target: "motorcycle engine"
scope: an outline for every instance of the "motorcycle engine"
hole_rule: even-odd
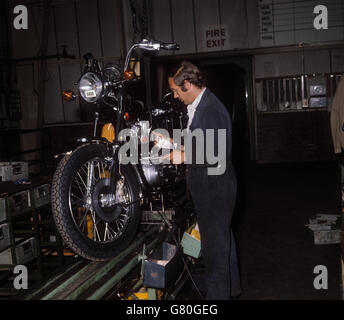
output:
[[[158,185],[162,185],[176,182],[180,173],[180,169],[178,170],[177,166],[173,165],[174,164],[166,165],[143,164],[142,167],[144,175],[149,185],[154,186]]]
[[[185,106],[182,113],[175,105],[174,100],[168,101],[165,99],[159,106],[151,111],[151,117],[148,115],[134,116],[132,122],[127,124],[129,125],[131,137],[137,137],[141,143],[147,143],[146,139],[142,140],[145,136],[149,136],[151,131],[159,128],[167,130],[171,136],[174,128],[186,128],[185,117]],[[165,186],[170,185],[174,186],[177,181],[185,179],[185,166],[169,164],[154,164],[147,158],[145,159],[141,158],[141,165],[144,176],[147,182],[151,186]],[[134,110],[139,109],[136,106]],[[150,142],[151,145],[154,142]]]
[[[153,186],[154,185],[160,185],[163,179],[163,174],[161,168],[160,169],[158,165],[145,164],[141,166],[143,167],[142,168],[145,178],[149,185]]]

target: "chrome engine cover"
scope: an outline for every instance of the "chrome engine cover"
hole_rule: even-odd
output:
[[[162,174],[163,176],[163,169],[161,165],[147,164],[142,164],[142,169],[146,180],[148,184],[152,186],[161,184],[163,181]]]

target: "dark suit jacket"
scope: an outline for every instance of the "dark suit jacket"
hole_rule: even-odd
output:
[[[218,154],[218,147],[223,148],[223,145],[218,146],[218,142],[217,129],[226,129],[226,159],[225,161],[231,165],[232,136],[232,126],[231,119],[230,115],[225,107],[219,99],[207,88],[206,89],[200,101],[195,112],[194,117],[190,126],[190,131],[197,129],[202,129],[204,136],[205,143],[206,141],[206,136],[205,129],[214,129],[214,155],[217,156]],[[211,165],[206,162],[204,165],[196,164],[195,151],[196,147],[195,141],[193,141],[192,146],[192,164],[189,166],[191,169],[201,167],[206,167]],[[204,156],[205,162],[206,160],[206,150],[204,147]]]

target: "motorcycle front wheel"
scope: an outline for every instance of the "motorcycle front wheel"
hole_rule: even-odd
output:
[[[135,237],[140,219],[139,186],[133,167],[122,165],[120,169],[119,177],[114,194],[109,191],[111,160],[104,144],[87,144],[78,148],[61,160],[53,177],[51,194],[53,215],[58,230],[62,238],[69,248],[79,255],[87,259],[97,261],[107,260],[115,256],[126,248]]]

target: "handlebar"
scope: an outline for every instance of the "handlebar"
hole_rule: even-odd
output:
[[[179,50],[180,46],[176,43],[162,43],[164,44],[160,44],[160,48],[167,50]]]
[[[133,50],[137,48],[149,51],[158,51],[162,49],[169,50],[179,50],[180,46],[176,43],[164,43],[159,41],[143,39],[140,43],[136,43],[132,45],[127,54],[124,67],[124,72],[127,70],[132,52]],[[87,53],[82,57],[84,58],[86,63],[85,66],[84,71],[87,70],[95,69],[96,70],[100,70],[100,67],[96,59],[95,60],[93,56],[91,53]]]
[[[159,51],[160,49],[171,50],[177,50],[179,49],[179,45],[176,43],[165,43],[157,41],[150,41],[146,39],[143,39],[141,43],[136,44],[136,46],[142,49],[152,51]]]
[[[132,51],[136,48],[138,48],[149,51],[159,51],[160,49],[171,50],[179,50],[179,45],[176,43],[165,43],[157,41],[144,39],[139,43],[137,43],[132,46],[129,50],[127,54],[124,69],[126,72],[129,62]]]

